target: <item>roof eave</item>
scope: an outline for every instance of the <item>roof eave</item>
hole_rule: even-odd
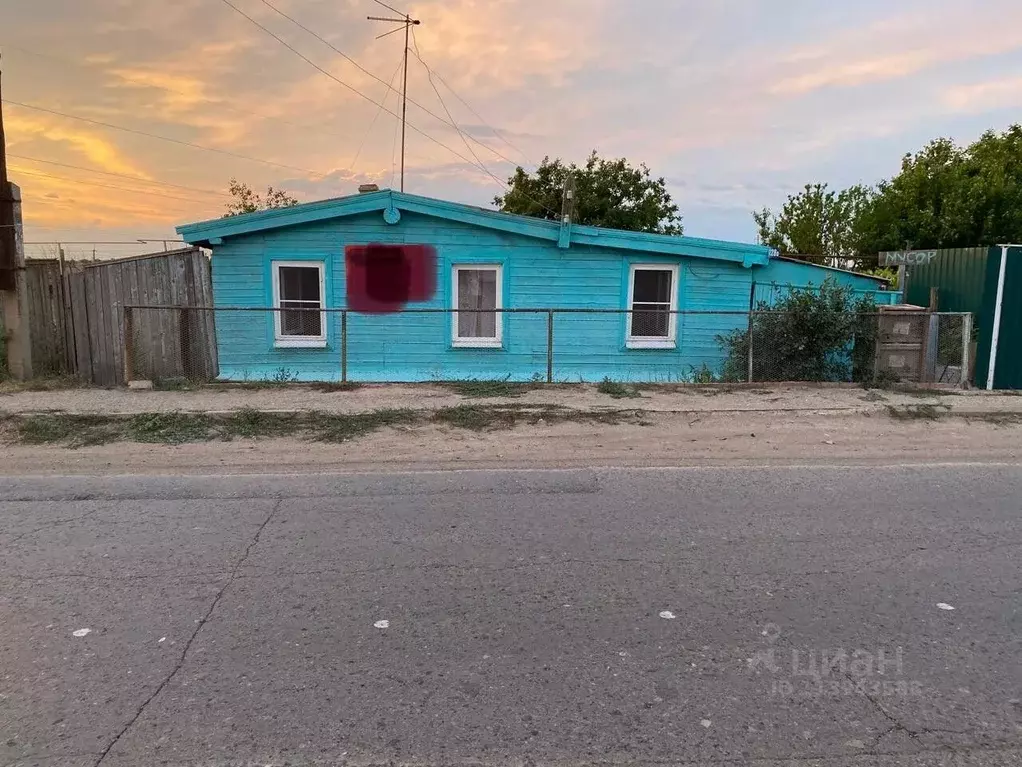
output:
[[[278,208],[199,222],[176,227],[176,232],[191,244],[206,243],[228,237],[252,234],[263,231],[386,209],[391,204],[392,192],[385,190],[340,200],[332,199],[286,208]]]
[[[505,214],[461,204],[385,190],[379,192],[212,220],[177,227],[176,231],[190,244],[221,244],[224,238],[247,235],[269,230],[395,208],[402,211],[432,216],[550,242],[558,242],[561,232],[561,223],[550,220]],[[572,226],[569,243],[597,247],[682,257],[704,258],[739,263],[748,268],[767,265],[771,252],[767,247],[688,237],[608,229],[589,226]]]

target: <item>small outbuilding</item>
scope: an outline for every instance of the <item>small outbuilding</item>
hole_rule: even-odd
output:
[[[178,231],[188,243],[211,249],[220,379],[228,380],[426,381],[440,379],[571,380],[688,381],[719,368],[725,356],[717,337],[747,324],[750,306],[776,297],[791,287],[818,286],[829,278],[883,304],[897,302],[882,279],[781,259],[761,245],[596,228],[514,215],[436,199],[386,190],[181,226]],[[387,250],[364,248],[375,243],[435,254],[412,267],[429,264],[428,297],[406,303],[400,312],[373,313],[353,309],[362,305],[351,295],[354,265]]]

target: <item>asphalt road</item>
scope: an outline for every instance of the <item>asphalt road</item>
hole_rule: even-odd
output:
[[[375,476],[0,479],[0,765],[117,765],[612,764],[1015,765],[1022,763],[1022,466],[898,467],[468,472]]]

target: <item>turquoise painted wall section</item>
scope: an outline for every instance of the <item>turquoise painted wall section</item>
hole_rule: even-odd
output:
[[[774,306],[792,287],[809,288],[818,288],[827,278],[835,280],[840,284],[852,288],[857,298],[872,297],[877,305],[893,305],[899,303],[902,295],[899,291],[884,291],[880,289],[881,285],[877,280],[848,272],[780,259],[773,259],[768,266],[756,270],[756,304],[762,301]]]
[[[389,226],[378,211],[354,216],[229,238],[214,248],[213,269],[214,300],[217,307],[268,307],[272,305],[271,261],[278,260],[320,260],[325,266],[327,306],[345,308],[344,246],[351,244],[384,243],[430,243],[437,248],[440,272],[436,298],[415,308],[451,308],[451,266],[472,263],[502,264],[505,308],[581,308],[622,310],[626,306],[629,269],[633,263],[679,265],[678,306],[682,311],[748,311],[752,279],[780,279],[791,270],[768,267],[748,269],[736,263],[653,255],[574,244],[568,250],[534,238],[403,211],[399,224]],[[354,381],[425,381],[437,379],[545,378],[547,362],[547,314],[504,314],[503,349],[453,349],[450,314],[396,314],[376,316],[348,314],[348,378]],[[668,350],[626,349],[627,314],[559,314],[554,325],[554,372],[557,381],[598,381],[607,376],[615,380],[688,381],[704,366],[716,371],[723,360],[716,336],[747,324],[746,315],[679,315],[677,349]],[[275,348],[272,312],[217,311],[216,315],[221,377],[228,380],[339,380],[341,372],[341,315],[327,313],[327,346],[313,349]]]

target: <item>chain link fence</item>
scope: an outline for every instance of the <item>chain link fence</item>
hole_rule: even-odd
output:
[[[552,309],[412,310],[383,314],[292,307],[269,309],[132,306],[123,308],[125,336],[121,339],[125,381],[148,380],[158,385],[176,381],[291,382],[401,382],[463,380],[559,382],[733,383],[804,382],[966,384],[973,352],[971,315],[927,312],[878,311],[869,313],[772,311],[734,312],[683,312],[655,307],[639,310]]]

